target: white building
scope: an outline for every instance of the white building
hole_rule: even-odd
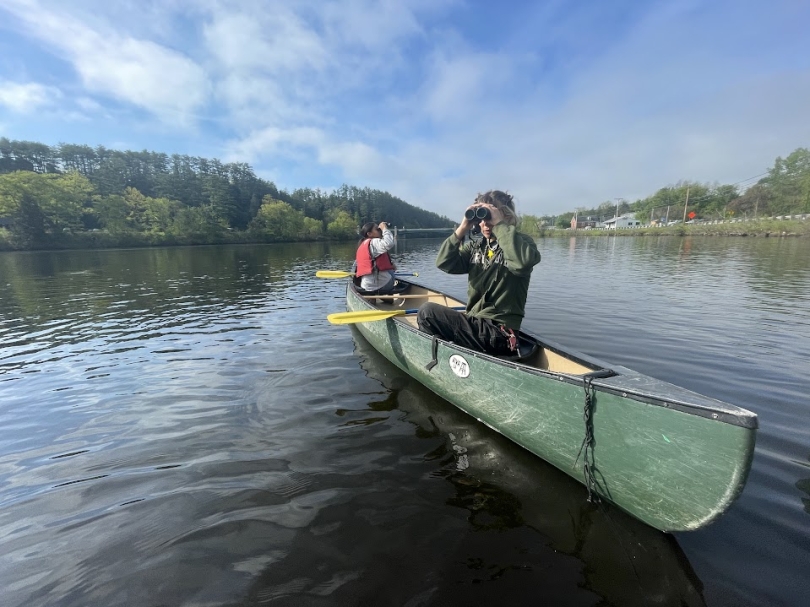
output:
[[[636,219],[635,214],[631,213],[621,215],[617,218],[615,217],[603,222],[605,229],[628,228],[641,227],[641,222]]]

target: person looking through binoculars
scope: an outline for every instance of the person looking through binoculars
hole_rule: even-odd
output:
[[[356,257],[354,267],[355,276],[360,278],[360,288],[369,293],[380,294],[389,294],[395,291],[396,283],[394,274],[396,267],[388,252],[395,244],[394,237],[386,222],[380,222],[379,225],[373,222],[368,222],[359,229],[360,243],[356,252]]]
[[[517,350],[517,335],[523,319],[531,274],[535,265],[540,262],[541,257],[533,238],[518,231],[513,197],[503,191],[491,190],[477,196],[473,204],[466,208],[462,221],[455,231],[441,244],[436,263],[437,267],[448,274],[468,274],[468,303],[465,311],[460,312],[432,302],[425,303],[419,309],[417,320],[420,330],[464,347],[497,355],[514,354]],[[465,238],[469,233],[480,231],[481,238]]]

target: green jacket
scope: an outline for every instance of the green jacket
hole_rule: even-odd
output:
[[[491,259],[487,254],[487,243],[485,239],[468,241],[465,245],[452,233],[440,247],[436,263],[438,268],[449,274],[468,274],[468,301],[466,312],[469,316],[487,318],[514,330],[519,330],[524,314],[531,274],[534,266],[540,262],[541,256],[533,239],[517,231],[515,227],[500,222],[492,231],[499,245]]]

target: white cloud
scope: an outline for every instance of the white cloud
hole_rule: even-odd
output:
[[[103,106],[95,100],[91,98],[87,97],[79,97],[75,99],[76,105],[83,110],[89,113],[100,113],[104,112]]]
[[[429,64],[428,73],[413,102],[421,106],[431,119],[438,121],[479,119],[487,112],[496,112],[503,97],[508,97],[508,82],[515,77],[515,59],[499,54],[457,50],[453,52],[442,51],[435,54]]]
[[[318,159],[320,163],[340,166],[346,175],[374,174],[382,161],[379,153],[375,148],[365,143],[357,141],[344,141],[334,142],[328,141],[318,146]]]
[[[358,0],[344,0],[340,2],[324,3],[322,10],[323,20],[330,37],[349,47],[362,47],[368,51],[375,52],[388,48],[405,38],[425,32],[417,17],[417,13],[423,13],[432,9],[439,11],[451,4],[437,1],[430,3]]]
[[[90,90],[109,94],[155,113],[170,121],[186,119],[189,114],[204,104],[208,91],[208,83],[204,73],[195,63],[183,56],[152,43],[131,39],[125,39],[113,44],[94,38],[75,45],[67,50],[73,54],[76,67]]]
[[[226,159],[250,161],[261,175],[270,171],[281,188],[321,185],[331,179],[380,188],[453,217],[476,192],[495,187],[512,190],[524,212],[554,213],[622,196],[634,200],[683,178],[730,183],[763,172],[777,155],[785,155],[810,139],[804,99],[810,98],[810,45],[800,25],[807,11],[781,2],[740,12],[725,4],[685,1],[643,4],[620,10],[605,2],[574,11],[566,1],[480,14],[475,4],[433,0],[247,0],[237,3],[216,0],[104,3],[99,0],[78,0],[67,8],[56,0],[3,0],[3,10],[12,12],[32,37],[74,66],[86,90],[77,92],[76,106],[93,119],[105,117],[102,106],[111,97],[146,109],[172,124],[190,121],[205,107],[208,117],[198,120],[200,139],[177,143],[185,150],[204,140],[207,152],[221,143]],[[305,183],[287,183],[278,166],[291,166]],[[54,81],[20,72],[13,80]],[[71,82],[58,85],[65,94],[78,88]]]
[[[214,6],[203,29],[203,39],[210,57],[209,70],[214,82],[215,99],[222,104],[231,126],[243,134],[262,129],[270,125],[283,128],[320,123],[319,114],[311,108],[320,81],[330,59],[318,35],[303,22],[299,16],[281,6],[270,12],[247,3],[238,8]]]
[[[230,7],[212,14],[212,20],[203,30],[210,51],[224,70],[255,70],[261,73],[273,74],[288,73],[308,69],[321,70],[329,63],[328,53],[318,35],[297,14],[283,7],[276,7],[271,11],[248,13],[235,12]]]
[[[22,114],[33,113],[41,109],[52,105],[63,96],[61,91],[57,88],[36,83],[18,83],[0,79],[0,105],[5,106],[14,112]]]
[[[196,63],[183,54],[148,40],[138,39],[118,33],[114,27],[97,25],[95,29],[71,15],[67,7],[45,9],[35,0],[9,0],[4,8],[15,15],[28,31],[48,47],[72,64],[89,91],[106,95],[142,108],[157,115],[167,122],[183,124],[193,118],[193,113],[205,103],[210,87],[206,74]]]
[[[229,143],[228,159],[255,161],[263,156],[282,155],[289,157],[298,156],[303,159],[310,158],[324,165],[338,166],[348,174],[359,174],[370,171],[381,164],[381,157],[373,147],[358,141],[335,141],[323,130],[310,127],[283,129],[269,127],[251,133],[248,137]]]
[[[764,172],[778,155],[785,155],[810,141],[810,127],[804,101],[810,97],[810,71],[805,60],[797,59],[795,41],[783,46],[774,23],[759,32],[757,54],[741,59],[739,54],[749,47],[736,42],[737,33],[717,30],[724,13],[695,15],[692,7],[681,6],[679,10],[639,21],[595,55],[577,60],[575,69],[557,73],[523,74],[520,55],[501,66],[497,58],[459,46],[437,53],[430,75],[418,96],[408,99],[434,120],[430,129],[423,129],[420,140],[399,146],[389,166],[375,172],[374,178],[408,201],[424,200],[426,191],[440,211],[454,217],[474,193],[494,187],[512,190],[523,212],[556,213],[621,197],[635,200],[683,179],[730,184]],[[495,98],[497,103],[481,104],[480,97]],[[789,71],[781,63],[800,64]],[[692,24],[704,21],[698,32]],[[688,33],[690,45],[681,44]]]
[[[421,33],[414,10],[435,10],[435,8],[410,8],[409,3],[387,1],[373,2],[354,0],[347,2],[275,2],[271,11],[264,2],[246,2],[239,5],[212,3],[202,33],[211,61],[211,70],[216,76],[217,95],[236,116],[239,123],[260,129],[270,125],[288,128],[302,124],[322,126],[336,119],[335,113],[354,96],[363,92],[373,83],[393,79],[392,68],[404,61],[397,41]]]

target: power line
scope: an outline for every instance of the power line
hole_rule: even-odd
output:
[[[712,199],[716,195],[712,192],[716,191],[716,188],[710,188],[710,192],[702,196],[695,198],[691,198],[690,201],[692,204],[706,200]],[[734,186],[739,185],[743,183],[757,179],[770,174],[768,170],[766,172],[734,183],[728,184],[722,184],[725,185]],[[655,208],[657,208],[658,204]]]
[[[765,172],[760,174],[753,177],[748,178],[738,182],[730,184],[728,185],[737,185],[746,181],[750,181],[770,174],[770,173],[771,172],[767,171]]]

